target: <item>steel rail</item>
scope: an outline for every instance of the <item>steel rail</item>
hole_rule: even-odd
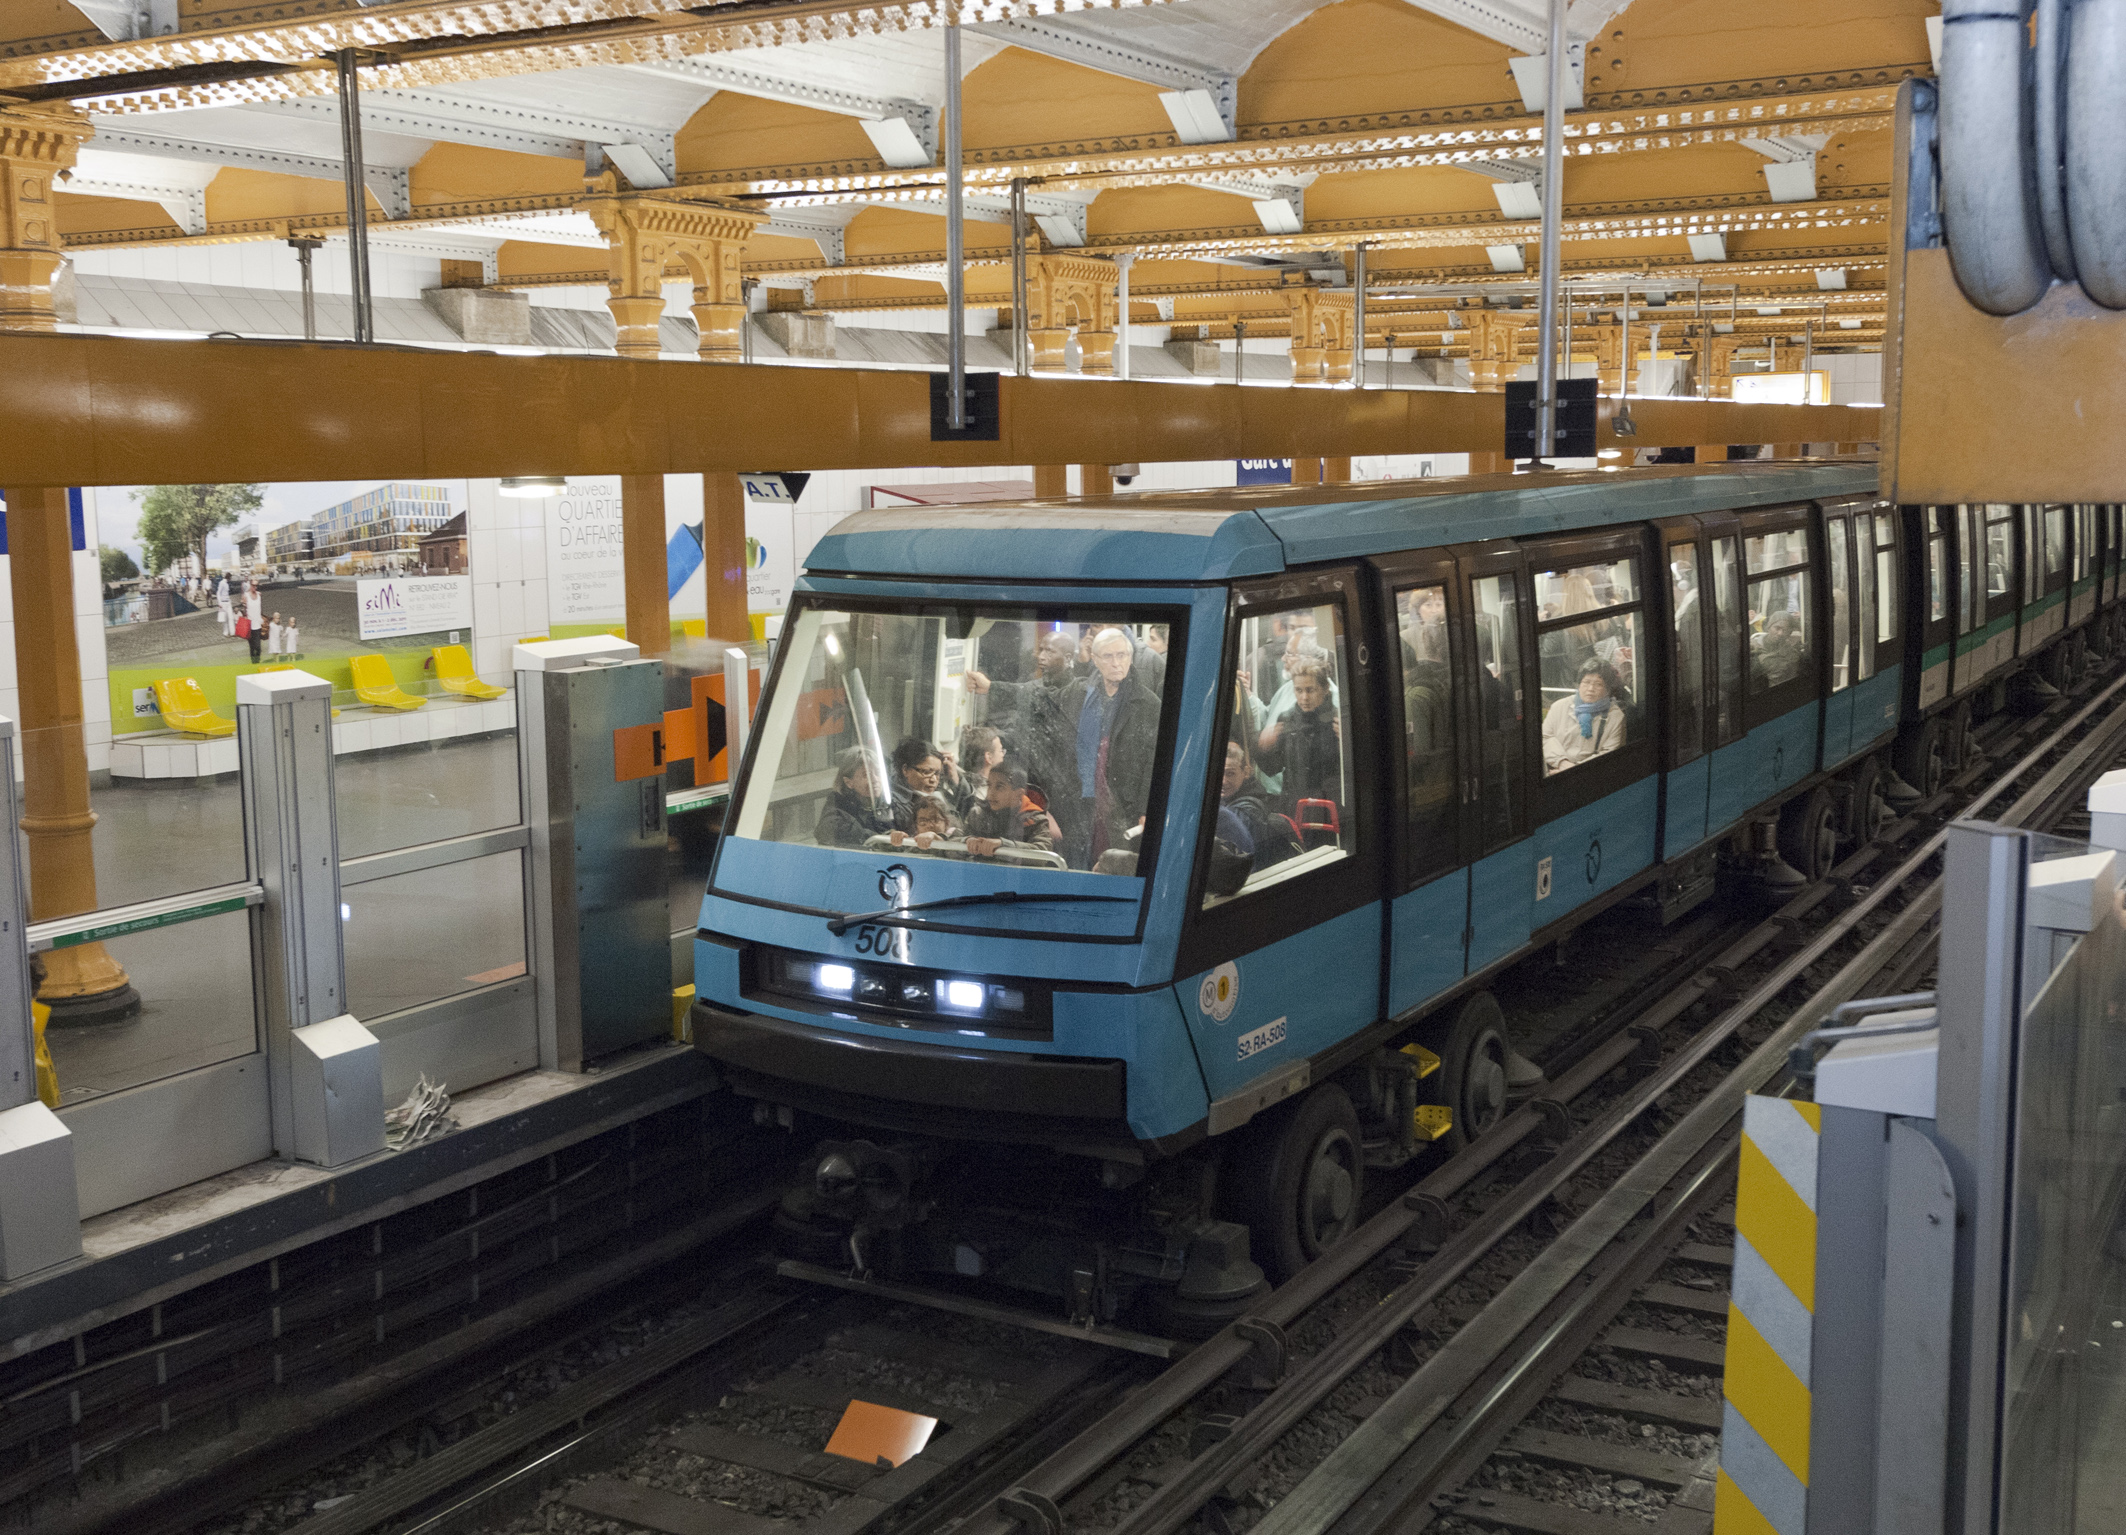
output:
[[[1445,1289],[1630,1125],[1657,1097],[1673,1088],[1751,1017],[1923,868],[1941,846],[1946,832],[1936,831],[1896,869],[1648,1078],[1565,1144],[1546,1165],[1471,1225],[1450,1237],[1419,1273],[1381,1302],[1361,1329],[1337,1339],[1286,1379],[1223,1440],[1196,1456],[1111,1535],[1168,1535]],[[1555,1120],[1557,1109],[1539,1104],[1524,1106],[1457,1158],[1274,1293],[1252,1319],[1287,1326],[1518,1142]],[[1211,1339],[1120,1407],[1114,1417],[1040,1466],[1013,1495],[1009,1508],[1053,1506],[1251,1354],[1235,1323]],[[2104,689],[1965,807],[1966,813],[1981,809],[2011,787],[2126,685],[2124,676]],[[1556,1084],[1550,1104],[1567,1102],[1633,1054],[1640,1042],[1627,1034],[1596,1051]],[[1003,1509],[970,1527],[966,1535],[1004,1535],[1024,1517]],[[1714,984],[1701,978],[1682,989],[1693,994],[1666,1012],[1671,1021]],[[1840,877],[1875,851],[1865,848],[1833,873]]]

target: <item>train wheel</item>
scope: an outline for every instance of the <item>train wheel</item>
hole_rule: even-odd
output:
[[[1830,796],[1820,787],[1787,805],[1781,812],[1778,833],[1780,854],[1792,868],[1811,880],[1823,877],[1837,861],[1838,821]]]
[[[1923,722],[1917,729],[1899,741],[1897,749],[1899,776],[1923,798],[1930,797],[1939,791],[1947,776],[1948,764],[1944,746],[1945,722],[1939,715]]]
[[[1362,1131],[1357,1114],[1343,1089],[1331,1083],[1317,1086],[1288,1111],[1268,1116],[1249,1128],[1237,1149],[1230,1209],[1250,1227],[1252,1254],[1274,1283],[1283,1283],[1356,1226],[1364,1172]]]
[[[1851,791],[1846,812],[1844,832],[1848,838],[1863,846],[1870,841],[1894,818],[1888,797],[1886,775],[1880,758],[1869,757],[1855,768],[1850,781]]]
[[[1460,1149],[1497,1124],[1508,1113],[1510,1092],[1508,1063],[1512,1054],[1505,1038],[1503,1012],[1490,992],[1481,992],[1464,1002],[1442,1057],[1442,1091],[1452,1116],[1452,1127],[1446,1140],[1449,1151]]]
[[[1973,713],[1971,700],[1965,699],[1946,715],[1942,745],[1945,774],[1959,771],[1969,765],[1972,742],[1972,725]]]

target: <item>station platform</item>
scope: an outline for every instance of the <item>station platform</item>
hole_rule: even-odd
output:
[[[600,1062],[593,1073],[529,1071],[453,1097],[450,1112],[460,1128],[403,1152],[386,1150],[333,1170],[276,1159],[256,1162],[82,1222],[82,1257],[0,1286],[0,1362],[60,1343],[166,1303],[199,1287],[320,1241],[436,1201],[624,1125],[719,1092],[717,1074],[701,1054],[674,1043],[643,1046]]]

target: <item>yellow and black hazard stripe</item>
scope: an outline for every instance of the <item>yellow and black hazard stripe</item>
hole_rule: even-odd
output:
[[[1737,1236],[1725,1360],[1723,1432],[1715,1511],[1715,1535],[1803,1535],[1806,1523],[1811,1409],[1811,1354],[1817,1249],[1817,1178],[1821,1112],[1816,1105],[1753,1095],[1746,1101],[1736,1211]]]

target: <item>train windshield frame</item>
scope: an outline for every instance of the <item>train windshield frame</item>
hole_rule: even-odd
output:
[[[1084,890],[1087,875],[1133,875],[1148,893],[1163,836],[1188,609],[1178,604],[1102,600],[1025,602],[801,594],[787,620],[727,822],[726,837],[992,867],[1016,890]],[[1082,794],[1082,764],[1090,764],[1097,792]]]

